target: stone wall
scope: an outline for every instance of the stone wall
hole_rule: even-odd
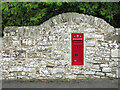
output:
[[[23,26],[19,27],[15,26],[7,27],[4,30],[4,34],[1,52],[1,56],[0,65],[2,69],[1,71],[2,73],[2,79],[81,79],[89,77],[94,78],[119,78],[118,73],[118,64],[120,56],[118,53],[120,51],[119,46],[120,43],[118,39],[118,31],[120,30],[118,27],[117,29],[111,26],[106,22],[103,20],[99,18],[82,14],[74,13],[64,13],[56,16],[50,19],[39,26]],[[71,51],[70,42],[71,33],[75,33],[74,32],[80,33],[84,33],[85,35],[85,59],[84,57],[85,65],[83,66],[72,66],[71,63],[71,56],[70,49]]]

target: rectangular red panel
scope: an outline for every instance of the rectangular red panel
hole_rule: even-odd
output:
[[[72,65],[84,65],[84,34],[82,33],[72,33],[71,36],[71,49],[72,53],[71,51],[72,55],[71,53],[72,61]]]

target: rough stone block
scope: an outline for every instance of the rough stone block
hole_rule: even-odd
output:
[[[56,36],[49,36],[49,40],[52,41],[56,40]]]
[[[8,80],[16,80],[18,78],[14,77],[10,76],[12,77],[8,77]]]
[[[12,55],[10,55],[10,50],[5,50],[1,51],[1,54],[2,58],[8,58]]]
[[[37,51],[44,52],[51,52],[52,48],[53,47],[45,46],[38,46],[37,49]]]
[[[119,67],[116,71],[116,77],[119,78],[120,78],[120,69]]]
[[[46,66],[47,62],[46,64],[46,61],[41,61],[41,65],[44,66]]]
[[[20,44],[20,42],[18,41],[13,41],[13,46],[19,46]]]
[[[4,43],[2,43],[4,48],[8,48],[12,47],[12,38],[10,37],[7,37],[3,38],[2,42]]]
[[[95,46],[95,42],[96,44],[95,40],[90,40],[92,41],[86,41],[86,45],[85,43],[86,46],[92,46],[90,47]]]
[[[27,73],[23,72],[22,71],[21,75],[25,75]]]
[[[10,68],[9,69],[8,71],[12,72],[17,71],[22,71],[23,69],[23,67],[19,67],[18,66]]]
[[[38,42],[37,45],[42,46],[51,46],[52,44],[52,42]]]
[[[40,67],[39,72],[45,74],[43,75],[48,75],[49,73],[47,69],[41,68]]]
[[[101,71],[101,69],[91,69],[91,71]]]
[[[32,46],[36,44],[36,40],[35,40],[31,38],[25,38],[21,40],[21,45],[26,46]]]
[[[115,77],[115,74],[110,73],[106,73],[106,76],[109,77]]]
[[[95,32],[97,30],[94,28],[88,28],[83,31],[90,33],[91,32]]]
[[[12,51],[11,56],[11,57],[18,58],[25,58],[26,56],[26,51],[22,50],[15,50],[17,51]]]
[[[10,30],[5,30],[4,35],[5,36],[17,36],[18,31],[16,27],[16,30],[12,30],[8,29]]]
[[[35,68],[24,68],[23,71],[26,72],[35,72]]]
[[[104,67],[102,70],[102,72],[111,72],[112,69],[108,67]]]
[[[83,71],[78,69],[72,69],[71,71],[72,73],[77,75],[78,74],[83,74]]]
[[[65,76],[65,78],[74,79],[76,79],[77,75],[69,75]]]
[[[94,78],[100,78],[100,76],[94,76]]]
[[[93,68],[98,69],[100,68],[99,65],[93,65]]]
[[[108,64],[100,64],[100,67],[108,67]]]
[[[55,75],[56,78],[62,78],[62,75]]]
[[[118,62],[109,62],[109,66],[113,66],[111,67],[115,66],[118,66]]]
[[[115,61],[116,62],[120,62],[120,59],[118,58],[112,58],[111,60]]]
[[[92,71],[85,71],[84,74],[93,75],[96,73]]]
[[[61,68],[55,68],[52,70],[51,71],[52,74],[56,74],[65,73],[65,70]]]
[[[32,77],[36,76],[32,73],[28,73],[28,75],[26,76]]]
[[[28,54],[28,58],[40,58],[42,55],[43,54],[39,53],[29,52]]]
[[[112,49],[111,52],[111,57],[120,57],[120,56],[119,53],[120,55],[120,50],[118,49]]]
[[[102,43],[100,44],[104,47],[108,47],[108,43]]]
[[[104,60],[106,61],[110,61],[110,58],[105,58]]]
[[[105,74],[101,72],[96,72],[96,75],[100,76],[104,76]]]

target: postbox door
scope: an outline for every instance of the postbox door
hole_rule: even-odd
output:
[[[83,34],[79,33],[75,34],[77,33],[73,33],[72,36],[72,65],[83,65],[84,63],[84,59],[83,61],[84,57],[84,45]],[[81,37],[76,37],[76,35],[79,35]]]

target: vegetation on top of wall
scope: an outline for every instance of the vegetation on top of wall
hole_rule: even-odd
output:
[[[50,18],[56,15],[67,12],[74,12],[86,14],[96,16],[102,18],[112,25],[112,26],[116,27],[120,27],[119,21],[120,19],[120,6],[118,2],[85,2],[2,2],[2,23],[3,31],[5,26],[28,26],[39,25]],[[1,34],[3,32],[2,30]]]

